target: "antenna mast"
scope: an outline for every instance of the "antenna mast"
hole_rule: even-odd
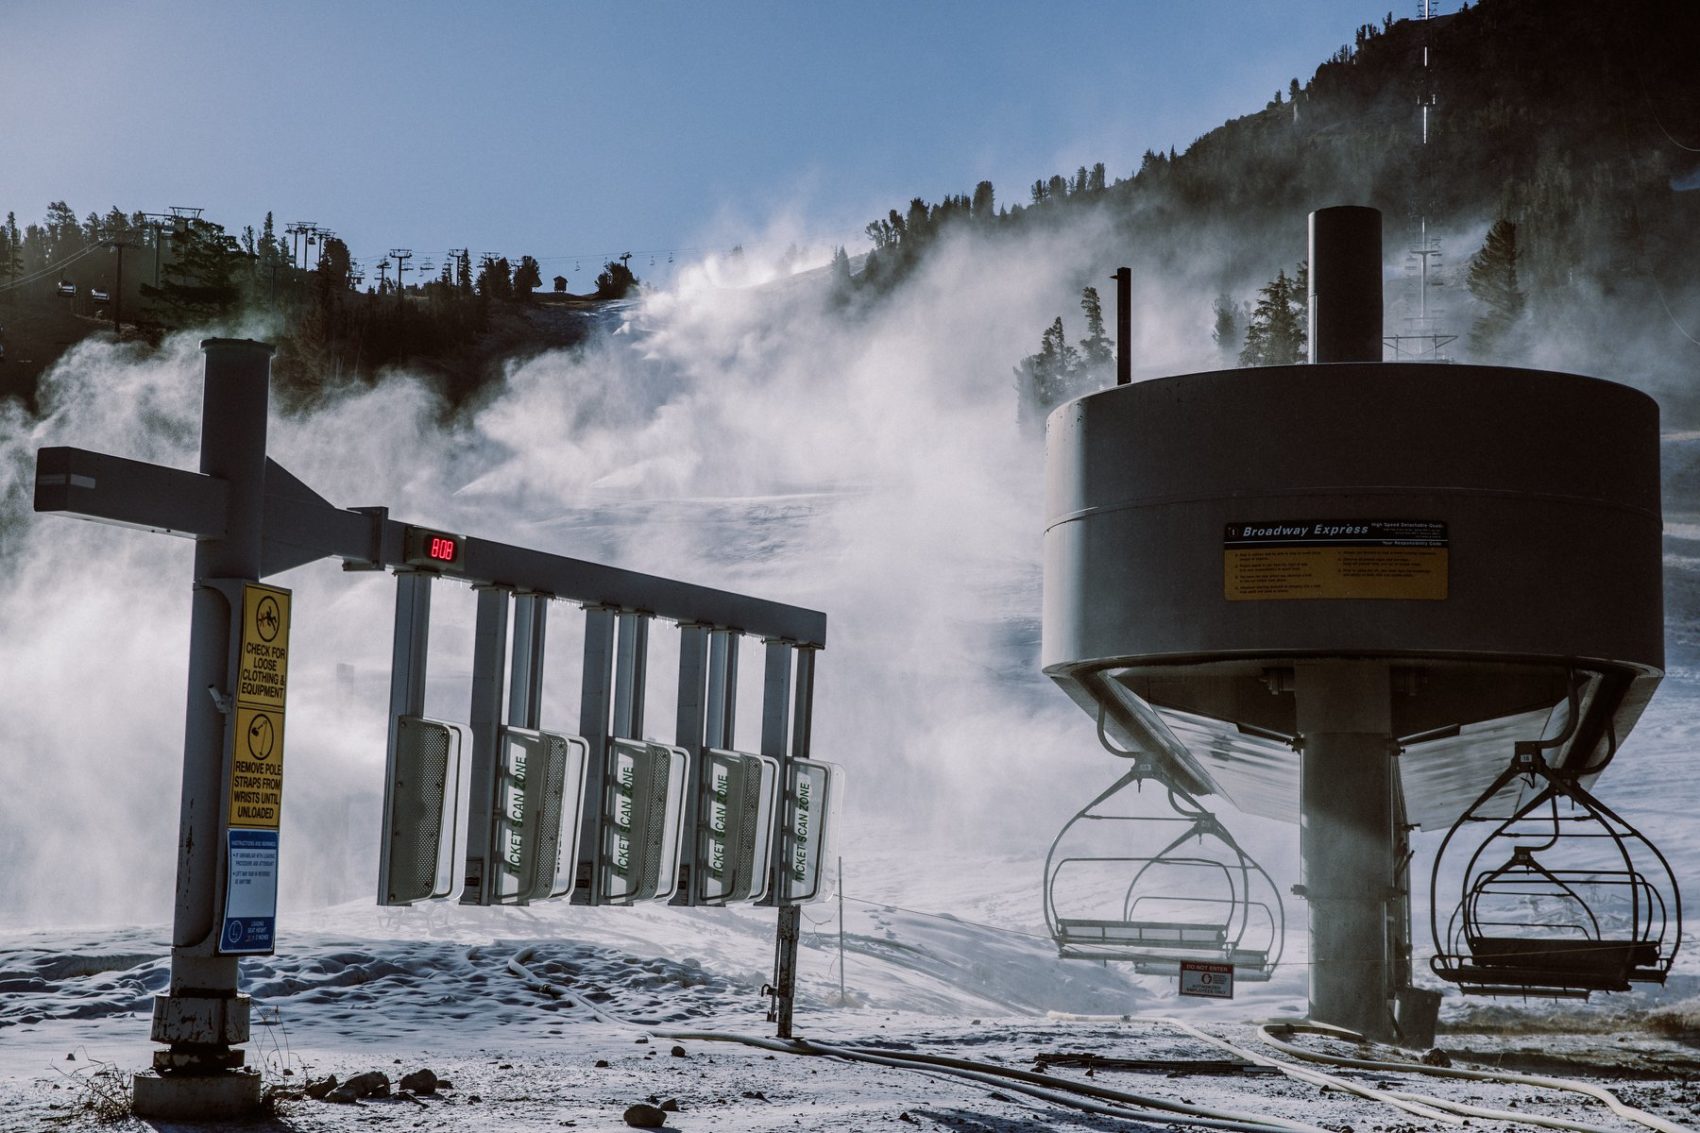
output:
[[[1420,119],[1416,180],[1412,194],[1410,214],[1415,223],[1414,241],[1408,250],[1406,272],[1415,290],[1414,303],[1406,299],[1404,320],[1406,331],[1385,338],[1395,360],[1449,361],[1443,350],[1458,337],[1438,330],[1441,309],[1430,306],[1431,289],[1444,284],[1439,277],[1444,257],[1440,239],[1429,234],[1428,214],[1432,201],[1430,186],[1432,159],[1428,150],[1432,110],[1438,105],[1432,77],[1429,25],[1439,14],[1440,0],[1417,0],[1417,19],[1422,25],[1421,71],[1417,97]]]

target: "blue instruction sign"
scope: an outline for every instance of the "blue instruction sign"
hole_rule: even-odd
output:
[[[277,830],[229,829],[226,870],[227,881],[223,924],[217,950],[221,954],[271,954],[274,950],[279,852],[279,836]]]

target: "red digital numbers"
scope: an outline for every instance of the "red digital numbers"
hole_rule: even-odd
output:
[[[459,571],[464,568],[465,538],[459,535],[409,526],[406,531],[405,546],[405,561],[412,566],[430,568],[436,570]]]

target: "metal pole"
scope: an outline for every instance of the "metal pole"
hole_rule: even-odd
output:
[[[601,897],[601,819],[607,808],[607,772],[615,641],[615,611],[607,607],[587,607],[586,613],[581,684],[579,732],[588,745],[582,824],[577,856],[578,869],[572,901],[576,904],[597,904]]]
[[[1117,332],[1116,385],[1131,385],[1131,268],[1124,266],[1117,269],[1114,278],[1117,285]]]
[[[548,598],[536,595],[518,595],[514,602],[514,620],[507,720],[508,726],[537,730],[541,725],[541,693],[544,667]]]
[[[776,968],[773,986],[778,1038],[787,1039],[792,1037],[798,947],[800,938],[801,909],[798,904],[782,903],[778,915]],[[815,650],[800,647],[796,652],[796,676],[794,700],[794,718],[791,752],[795,758],[808,758],[812,724],[812,704]],[[790,776],[787,768],[787,790],[790,785]],[[782,891],[779,896],[783,903],[786,895]],[[781,863],[781,878],[784,873]]]
[[[843,868],[842,855],[837,858],[838,941],[840,982],[840,1007],[847,1006],[847,999],[845,977],[845,950]]]
[[[258,1107],[260,1086],[258,1073],[240,1071],[247,1053],[234,1047],[249,1040],[249,1000],[238,992],[238,958],[217,954],[227,804],[227,735],[233,674],[231,602],[214,581],[258,580],[260,571],[271,345],[250,341],[207,339],[201,345],[206,355],[200,471],[228,485],[228,506],[224,538],[198,540],[195,552],[176,885],[169,992],[154,999],[152,1040],[169,1046],[154,1053],[155,1076],[136,1074],[133,1105],[139,1115],[171,1119],[236,1116]]]
[[[394,625],[387,751],[391,765],[386,768],[384,814],[391,815],[394,802],[392,795],[396,777],[393,762],[396,756],[400,718],[407,716],[422,716],[424,712],[430,617],[432,573],[404,571],[398,573]],[[383,839],[380,845],[380,879],[389,877],[390,839]],[[390,904],[390,895],[383,891],[381,879],[378,904]]]
[[[618,642],[615,671],[613,735],[620,738],[641,739],[643,735],[647,676],[647,642],[651,616],[645,613],[622,611],[617,615]]]
[[[1392,735],[1390,678],[1386,662],[1336,662],[1299,663],[1295,668],[1297,722],[1301,737],[1301,846],[1304,892],[1310,911],[1310,1019],[1356,1031],[1378,1041],[1397,1041],[1392,1009],[1396,942],[1388,936],[1389,903],[1396,901],[1394,739]]]
[[[701,856],[701,831],[700,798],[707,781],[702,752],[705,745],[716,746],[714,739],[706,736],[708,700],[711,631],[706,625],[680,625],[680,648],[675,743],[690,754],[692,783],[685,802],[683,821],[685,839],[682,849],[677,891],[670,903],[682,905],[694,904],[700,884],[696,865]]]
[[[121,333],[121,317],[123,286],[123,253],[126,245],[118,243],[114,246],[117,254],[116,283],[113,293],[113,324],[115,337]]]
[[[508,635],[510,594],[498,587],[482,587],[477,592],[472,683],[469,719],[472,745],[465,882],[461,904],[490,904],[493,898],[497,856],[493,846],[496,830],[497,791],[503,699],[503,683]]]

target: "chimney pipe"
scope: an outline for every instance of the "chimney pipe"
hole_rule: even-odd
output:
[[[1117,285],[1117,328],[1116,385],[1131,385],[1131,268],[1124,266],[1117,269],[1113,277]]]
[[[1356,362],[1380,362],[1383,356],[1382,287],[1382,232],[1380,210],[1362,206],[1336,206],[1313,211],[1309,219],[1308,343],[1311,363]]]

